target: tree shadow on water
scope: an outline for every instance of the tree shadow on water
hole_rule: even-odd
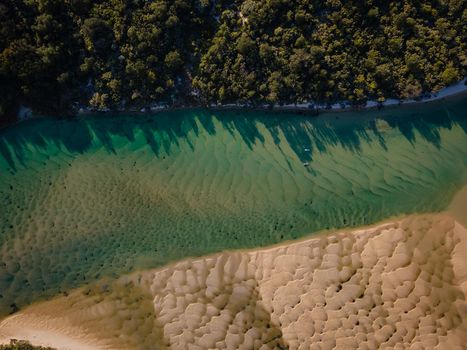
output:
[[[201,109],[183,110],[159,113],[154,115],[92,115],[71,119],[56,119],[48,118],[32,120],[0,131],[0,155],[5,161],[10,171],[16,172],[19,165],[26,166],[25,161],[26,155],[30,147],[45,152],[49,144],[54,144],[64,151],[74,154],[84,154],[93,146],[102,147],[111,154],[117,154],[119,146],[114,143],[118,139],[123,139],[124,143],[134,143],[137,139],[137,134],[142,134],[147,144],[157,158],[163,150],[169,156],[184,140],[191,148],[195,148],[193,140],[202,133],[213,138],[218,132],[227,132],[235,138],[240,137],[241,141],[252,151],[256,143],[265,143],[268,136],[283,154],[287,145],[302,162],[312,162],[314,153],[327,153],[336,145],[352,152],[360,152],[362,143],[375,143],[387,151],[386,131],[380,124],[382,120],[391,129],[397,129],[404,138],[414,144],[418,135],[440,149],[441,144],[440,129],[449,129],[458,124],[467,134],[467,101],[458,98],[448,102],[443,101],[427,104],[395,108],[379,111],[373,110],[358,112],[330,113],[317,117],[288,113],[241,111],[213,111]]]

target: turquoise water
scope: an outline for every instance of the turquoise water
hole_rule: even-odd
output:
[[[262,246],[297,238],[320,230],[368,224],[389,217],[408,213],[439,211],[445,208],[455,192],[467,183],[467,100],[461,96],[448,101],[375,111],[335,113],[314,117],[268,112],[216,112],[196,109],[148,115],[123,116],[97,115],[71,120],[42,119],[25,122],[0,132],[0,314],[8,313],[35,300],[62,292],[105,276],[116,276],[137,269],[159,266],[176,259],[229,249]]]

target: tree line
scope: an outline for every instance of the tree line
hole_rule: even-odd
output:
[[[465,77],[467,63],[466,36],[467,11],[464,0],[405,0],[401,1],[375,0],[3,0],[0,4],[0,116],[16,112],[20,104],[30,107],[37,113],[60,115],[74,113],[80,106],[101,109],[120,109],[146,106],[152,103],[175,103],[194,104],[239,102],[258,103],[290,103],[308,101],[324,103],[347,100],[358,105],[368,99],[411,98],[426,92],[435,91]]]

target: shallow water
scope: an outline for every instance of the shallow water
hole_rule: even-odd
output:
[[[446,101],[377,111],[334,113],[316,117],[260,112],[216,112],[201,110],[169,112],[155,115],[117,116],[99,115],[73,120],[32,120],[0,132],[0,315],[40,298],[57,294],[104,276],[117,276],[136,269],[159,266],[176,259],[229,249],[262,246],[300,237],[320,230],[368,224],[388,217],[407,213],[441,211],[446,207],[455,192],[467,183],[467,100],[462,96]]]

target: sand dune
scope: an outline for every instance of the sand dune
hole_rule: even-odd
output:
[[[349,232],[342,231],[261,250],[230,252],[183,261],[162,269],[144,271],[76,290],[69,295],[34,305],[4,320],[0,325],[0,338],[5,341],[12,337],[29,339],[33,342],[61,348],[85,348],[75,344],[104,349],[350,349],[462,349],[467,339],[467,229],[447,214],[424,214]]]

